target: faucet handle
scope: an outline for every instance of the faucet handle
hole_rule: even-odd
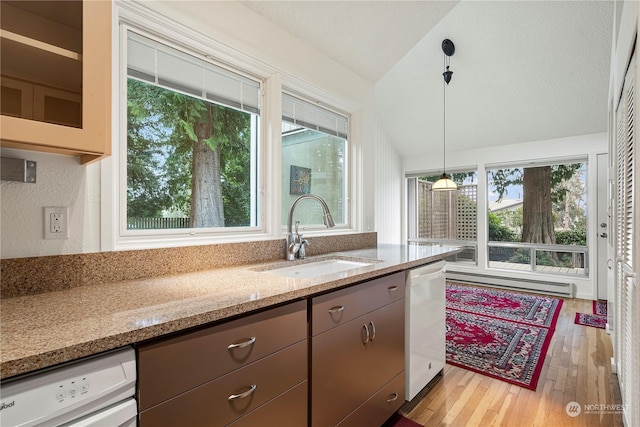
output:
[[[303,259],[306,257],[306,246],[310,245],[310,244],[307,239],[302,239],[302,236],[300,236],[300,246],[298,250],[298,258]]]

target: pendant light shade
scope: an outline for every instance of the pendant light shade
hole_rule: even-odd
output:
[[[452,191],[457,190],[457,184],[450,179],[449,175],[445,173],[432,185],[431,190],[434,191]]]
[[[451,180],[449,176],[446,172],[446,88],[451,81],[453,72],[450,71],[449,58],[455,53],[455,46],[451,40],[445,39],[442,43],[442,48],[444,55],[444,71],[442,75],[444,79],[443,90],[443,173],[439,179],[433,185],[431,189],[433,191],[453,191],[457,190],[457,186],[455,182]]]

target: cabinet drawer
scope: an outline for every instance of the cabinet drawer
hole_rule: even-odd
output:
[[[229,425],[231,427],[256,427],[254,426],[269,427],[298,426],[302,427],[307,425],[308,385],[308,381],[304,381],[293,388],[257,409]]]
[[[145,411],[141,412],[139,417],[140,427],[160,426],[164,427],[181,426],[197,427],[202,426],[223,426],[245,415],[307,379],[307,342],[303,341],[238,370],[212,381]],[[230,399],[231,395],[240,395],[244,393],[245,397]]]
[[[361,406],[337,425],[340,427],[349,427],[378,426],[382,425],[392,414],[398,410],[405,400],[405,387],[404,383],[405,377],[404,371],[402,371]]]
[[[317,297],[312,299],[312,334],[316,335],[397,300],[404,298],[405,294],[405,275],[403,271],[397,273]]]
[[[179,394],[187,391],[293,344],[306,339],[307,331],[306,300],[287,305],[218,325],[154,343],[140,346],[138,350],[138,399],[141,411]]]

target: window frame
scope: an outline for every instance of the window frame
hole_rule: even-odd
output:
[[[287,228],[281,226],[281,174],[268,172],[281,170],[281,146],[282,94],[285,89],[299,97],[320,103],[323,107],[347,116],[349,121],[347,174],[345,187],[348,223],[340,227],[307,230],[307,235],[333,235],[359,232],[362,209],[355,201],[362,199],[362,156],[360,145],[352,137],[353,111],[361,111],[361,106],[331,93],[284,71],[191,29],[142,6],[131,2],[115,2],[116,18],[113,23],[112,86],[113,90],[112,117],[113,144],[112,156],[100,163],[100,207],[94,207],[100,220],[101,233],[99,246],[101,251],[157,248],[279,239],[283,238]],[[199,229],[151,230],[123,233],[122,227],[126,228],[126,206],[121,203],[121,188],[126,188],[126,89],[127,67],[126,51],[121,45],[126,42],[126,27],[144,35],[159,39],[164,43],[182,50],[188,45],[187,52],[195,52],[221,66],[261,82],[261,108],[256,168],[258,206],[258,227],[230,227],[215,229]],[[358,112],[356,122],[363,120]]]
[[[589,156],[570,156],[564,157],[522,161],[515,161],[504,163],[492,163],[484,165],[486,192],[486,198],[485,202],[488,208],[490,188],[489,173],[493,170],[551,166],[584,163],[585,167],[585,198],[586,245],[582,246],[575,245],[543,244],[545,243],[536,244],[516,242],[511,243],[490,240],[488,231],[489,223],[488,214],[484,226],[487,230],[484,246],[486,250],[485,271],[496,272],[514,271],[513,269],[496,267],[491,265],[491,248],[510,247],[531,250],[532,254],[539,252],[569,252],[582,253],[584,258],[583,274],[573,273],[568,274],[556,272],[547,272],[537,269],[537,260],[535,254],[531,256],[530,269],[522,272],[529,273],[570,277],[588,278],[593,274],[590,270],[590,260],[591,242],[589,230],[590,215],[589,210],[589,178],[590,160]]]
[[[283,86],[281,95],[286,95],[318,106],[332,113],[345,117],[347,121],[347,134],[345,138],[344,165],[344,176],[343,195],[345,208],[343,213],[345,221],[342,223],[336,223],[336,226],[330,229],[325,233],[336,234],[340,232],[349,231],[353,229],[352,218],[353,209],[351,196],[353,189],[352,181],[355,180],[351,172],[352,168],[351,160],[353,155],[352,144],[350,140],[351,132],[351,115],[338,109],[330,107],[324,102],[299,93]],[[328,229],[322,224],[304,224],[300,223],[300,230],[304,231],[306,235],[322,234]],[[282,211],[281,218],[281,232],[286,234],[287,228],[287,215]],[[280,149],[283,143],[280,139]],[[282,159],[282,153],[280,150],[280,159]],[[281,122],[283,121],[281,116]]]

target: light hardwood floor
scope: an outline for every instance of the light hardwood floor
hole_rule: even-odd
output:
[[[618,393],[617,383],[611,373],[610,360],[612,356],[611,340],[605,330],[573,324],[576,312],[592,313],[592,301],[577,299],[565,299],[543,367],[536,392],[446,364],[443,376],[420,402],[408,412],[402,412],[405,416],[425,426],[495,426],[518,427],[545,426],[600,426],[615,427],[623,425],[621,414],[616,411],[600,410],[604,405],[617,403],[615,397]],[[565,409],[569,402],[579,402],[582,412],[576,417],[569,416]]]

